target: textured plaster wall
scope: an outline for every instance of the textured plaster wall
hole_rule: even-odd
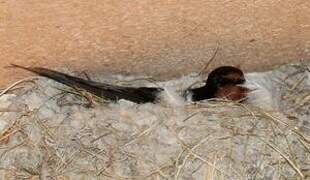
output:
[[[200,70],[212,55],[218,44],[219,48],[215,61],[210,65],[213,67],[224,64],[237,65],[246,70],[253,70],[257,71],[270,68],[275,65],[310,58],[310,0],[235,0],[231,1],[225,0],[198,0],[194,1],[182,0],[86,0],[73,1],[61,0],[0,0],[0,87],[5,85],[24,76],[26,72],[3,68],[11,63],[17,63],[23,65],[37,65],[54,68],[64,66],[73,70],[93,72],[123,74],[137,74],[151,76],[155,78],[166,78],[180,75]]]

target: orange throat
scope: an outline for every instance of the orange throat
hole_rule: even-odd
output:
[[[220,88],[219,88],[215,94],[215,98],[221,98],[230,100],[235,101],[242,101],[246,99],[247,95],[250,90],[248,88],[231,84],[229,84],[224,86]]]

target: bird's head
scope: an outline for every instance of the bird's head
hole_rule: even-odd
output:
[[[242,71],[239,69],[235,67],[231,66],[223,66],[215,69],[210,73],[206,82],[206,84],[212,87],[214,87],[219,88],[229,84],[232,85],[240,85],[244,83],[245,81],[244,75]]]
[[[243,72],[239,69],[235,67],[231,66],[223,66],[218,68],[217,68],[210,73],[206,82],[206,86],[208,87],[208,90],[212,91],[214,97],[217,98],[225,98],[227,99],[236,101],[244,99],[249,91],[247,88],[242,86],[245,82],[245,78]]]

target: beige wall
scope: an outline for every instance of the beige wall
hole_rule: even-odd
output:
[[[79,0],[75,1],[63,0],[1,0],[0,5],[0,78],[0,87],[24,76],[25,72],[3,68],[11,63],[16,63],[24,65],[37,65],[55,68],[66,66],[73,70],[84,70],[105,73],[139,74],[165,78],[198,71],[211,56],[218,43],[219,51],[212,67],[222,64],[238,65],[247,70],[261,70],[272,67],[273,65],[310,58],[310,0],[304,0],[209,0],[192,0],[113,0]]]

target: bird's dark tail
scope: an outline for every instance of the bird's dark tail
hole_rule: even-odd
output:
[[[118,86],[86,80],[81,78],[76,77],[63,73],[45,68],[39,67],[26,67],[14,64],[10,64],[14,67],[23,69],[45,77],[49,78],[73,88],[77,88],[85,90],[99,97],[109,100],[116,101],[120,99],[125,99],[137,103],[157,102],[158,94],[164,90],[162,88],[144,87],[137,87],[139,88],[132,87],[128,87]]]

